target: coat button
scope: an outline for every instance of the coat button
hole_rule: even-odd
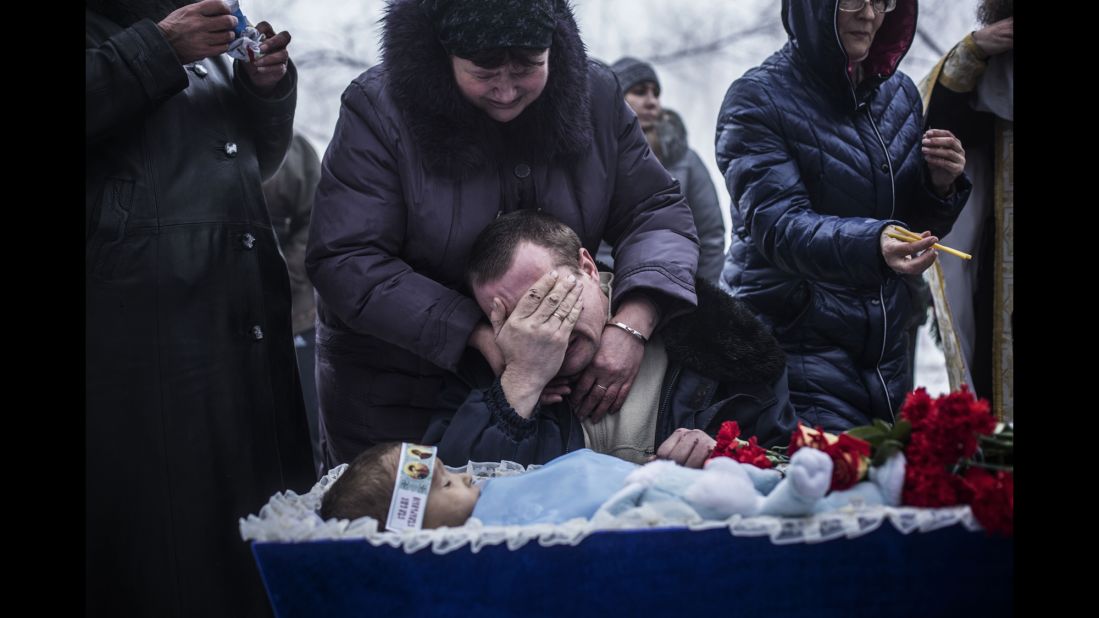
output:
[[[201,64],[196,63],[196,64],[191,65],[190,69],[200,78],[205,78],[208,74],[208,70]]]
[[[252,250],[256,241],[256,237],[250,233],[244,233],[240,239],[241,245],[246,249]]]
[[[880,303],[879,299],[875,298],[871,300],[871,304],[876,306],[877,305],[881,304]]]
[[[889,171],[889,167],[887,163],[882,163],[880,166],[881,171],[884,173],[888,173]]]
[[[224,150],[227,156],[231,158],[235,157],[237,153],[238,149],[237,145],[232,142],[227,142],[224,146]]]
[[[517,178],[524,179],[530,175],[531,169],[529,165],[524,163],[520,163],[514,167],[514,173]]]
[[[254,340],[258,341],[263,339],[264,335],[262,328],[258,325],[254,325],[251,330],[251,334]]]

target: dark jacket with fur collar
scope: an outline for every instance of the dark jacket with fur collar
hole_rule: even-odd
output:
[[[318,386],[330,465],[349,460],[361,449],[380,440],[420,438],[429,419],[434,397],[443,387],[445,370],[454,368],[482,311],[460,288],[470,248],[477,234],[501,212],[526,207],[544,209],[573,228],[592,253],[603,237],[619,246],[614,304],[631,291],[644,291],[661,304],[668,319],[695,305],[694,275],[699,251],[692,218],[677,185],[652,154],[609,69],[588,61],[570,9],[562,2],[550,54],[548,83],[542,96],[517,119],[504,125],[494,122],[460,96],[448,60],[417,2],[393,1],[386,14],[382,64],[359,76],[344,92],[339,120],[324,160],[311,225],[306,267],[318,293]],[[339,375],[339,393],[332,388]]]
[[[697,311],[671,321],[662,333],[669,361],[662,384],[653,451],[677,428],[702,429],[714,436],[724,421],[737,420],[744,438],[756,436],[762,446],[786,445],[796,425],[795,413],[788,396],[785,355],[773,337],[744,304],[701,279],[697,283],[699,302]],[[468,461],[510,460],[523,464],[544,463],[567,452],[584,447],[583,430],[566,403],[537,408],[529,420],[519,416],[509,404],[491,370],[482,361],[464,373],[475,387],[465,400],[456,402],[454,410],[438,414],[422,440],[425,444],[438,444],[440,458],[457,466]]]

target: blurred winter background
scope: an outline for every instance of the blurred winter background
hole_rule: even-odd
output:
[[[572,6],[591,57],[610,63],[627,54],[653,63],[662,84],[661,104],[680,113],[687,125],[689,142],[707,164],[717,187],[728,229],[728,197],[714,159],[714,130],[719,107],[728,85],[783,45],[787,38],[780,22],[780,0],[574,0]],[[240,7],[253,22],[268,20],[278,30],[289,30],[294,38],[289,49],[299,71],[299,94],[296,127],[323,154],[338,118],[340,94],[353,78],[380,61],[379,44],[385,0],[243,0]],[[976,0],[920,0],[917,37],[899,68],[918,83],[944,53],[975,26]],[[916,385],[926,386],[932,395],[948,390],[943,358],[924,325],[917,351]]]

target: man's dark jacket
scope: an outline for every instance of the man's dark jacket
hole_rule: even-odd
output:
[[[661,331],[669,361],[660,392],[654,450],[677,428],[702,429],[714,435],[724,420],[738,421],[742,439],[757,435],[761,446],[786,445],[797,422],[789,400],[784,354],[770,334],[743,304],[700,278],[696,282],[699,304],[694,312],[674,319]],[[438,444],[440,459],[455,466],[470,461],[513,461],[523,464],[541,463],[585,446],[582,428],[567,403],[537,407],[529,420],[518,415],[507,401],[498,381],[484,362],[472,360],[467,379],[475,387],[464,401],[455,401],[453,410],[437,415],[424,436],[425,444]]]

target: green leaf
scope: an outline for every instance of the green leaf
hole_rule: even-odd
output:
[[[872,451],[879,447],[882,442],[887,438],[883,435],[877,435],[873,437],[865,440],[871,447]]]
[[[911,433],[912,427],[910,422],[902,419],[903,420],[897,422],[890,433],[890,438],[891,438],[903,443],[907,443]]]
[[[787,447],[772,447],[764,451],[767,458],[775,464],[788,463],[790,458],[786,454]]]
[[[891,454],[885,450],[880,450],[875,453],[870,462],[871,466],[878,467],[882,465],[887,461]]]
[[[871,462],[875,466],[879,466],[883,464],[895,453],[903,449],[903,444],[897,440],[887,439],[882,442],[880,447],[875,452]]]
[[[843,432],[853,437],[868,441],[876,437],[884,437],[884,433],[876,426],[859,426]]]
[[[879,428],[882,432],[888,433],[892,428],[890,424],[880,419],[875,419],[873,422],[874,427]]]

